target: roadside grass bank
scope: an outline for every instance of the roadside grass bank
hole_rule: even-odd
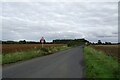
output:
[[[120,67],[119,69],[120,63],[118,63],[117,59],[116,59],[111,56],[109,56],[103,52],[95,50],[94,48],[87,46],[89,47],[85,47],[84,50],[84,60],[85,58],[84,62],[85,60],[86,70],[86,78],[95,78],[93,79],[102,78],[111,78],[120,79]]]
[[[12,53],[2,55],[2,65],[7,64],[14,63],[20,61],[22,61],[30,59],[37,57],[43,56],[55,53],[56,52],[65,50],[70,48],[71,47],[64,46],[61,46],[57,47],[42,47],[44,48],[40,47],[38,50],[38,48],[27,51],[24,51]]]
[[[0,66],[2,63],[2,54],[0,52]]]

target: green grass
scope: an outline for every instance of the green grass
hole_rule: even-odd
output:
[[[2,63],[2,54],[0,52],[0,66]]]
[[[85,60],[86,70],[86,78],[92,78],[96,79],[97,78],[120,78],[120,75],[119,71],[120,69],[118,69],[120,64],[119,64],[117,60],[111,56],[109,56],[102,52],[96,50],[90,47],[85,47],[84,50],[84,60],[85,58],[84,62]]]
[[[70,48],[66,46],[61,46],[59,47],[46,47],[45,49],[45,47],[37,49],[34,49],[29,51],[25,51],[13,53],[9,53],[9,54],[2,55],[2,64],[7,64],[14,63],[20,61],[26,60],[41,56],[47,55],[60,51]]]

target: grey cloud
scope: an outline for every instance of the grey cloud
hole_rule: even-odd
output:
[[[114,42],[118,41],[117,40],[118,26],[117,24],[118,22],[117,20],[118,14],[117,6],[118,8],[117,2],[103,2],[99,3],[91,2],[86,3],[78,2],[77,3],[73,2],[74,3],[68,2],[58,2],[54,3],[50,2],[42,2],[38,3],[26,2],[28,3],[22,2],[7,2],[2,4],[2,15],[0,15],[2,17],[3,23],[3,40],[7,40],[11,39],[16,40],[24,39],[29,40],[39,40],[40,37],[43,36],[49,41],[59,38],[85,38],[91,41],[96,41],[99,39],[103,39],[103,41],[110,40]],[[103,38],[104,36],[104,40]]]

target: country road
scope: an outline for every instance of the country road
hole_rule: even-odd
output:
[[[45,56],[32,59],[27,61],[21,62],[19,64],[19,62],[13,65],[3,67],[3,78],[84,78],[85,76],[85,70],[83,58],[83,47],[81,46],[74,48],[59,52],[57,52],[57,53]]]

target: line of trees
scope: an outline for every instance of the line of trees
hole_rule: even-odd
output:
[[[56,44],[67,44],[69,46],[77,46],[82,45],[86,43],[89,44],[89,41],[88,41],[83,38],[84,39],[61,39],[53,40],[53,43]]]
[[[44,44],[68,44],[68,46],[77,45],[81,45],[87,43],[89,46],[89,44],[98,45],[111,45],[114,43],[108,42],[103,42],[100,40],[99,39],[97,43],[91,43],[83,38],[84,39],[58,39],[54,40],[51,42],[46,42],[46,40]],[[16,41],[4,41],[0,40],[0,45],[1,43],[4,44],[39,44],[42,42],[28,41],[24,40]],[[118,44],[120,44],[119,42]],[[116,44],[117,44],[117,43],[116,42]]]
[[[40,44],[41,42],[29,41],[23,40],[19,40],[21,41],[1,41],[2,44]],[[44,41],[44,44],[52,44],[52,42],[48,42]]]
[[[113,43],[109,42],[102,43],[101,39],[100,41],[99,39],[97,44],[104,44],[109,45]]]
[[[40,42],[29,41],[23,40],[19,40],[21,41],[2,41],[2,44],[40,44]]]
[[[97,43],[92,43],[90,44],[97,45],[109,45],[120,44],[120,43],[116,43],[108,42],[103,42],[100,40],[99,39]]]
[[[68,46],[73,46],[85,44],[87,42],[88,43],[90,42],[84,39],[56,39],[58,40],[54,40],[51,42],[45,42],[45,44],[68,44]],[[40,44],[42,42],[29,41],[23,40],[19,40],[21,41],[2,41],[2,44]]]

